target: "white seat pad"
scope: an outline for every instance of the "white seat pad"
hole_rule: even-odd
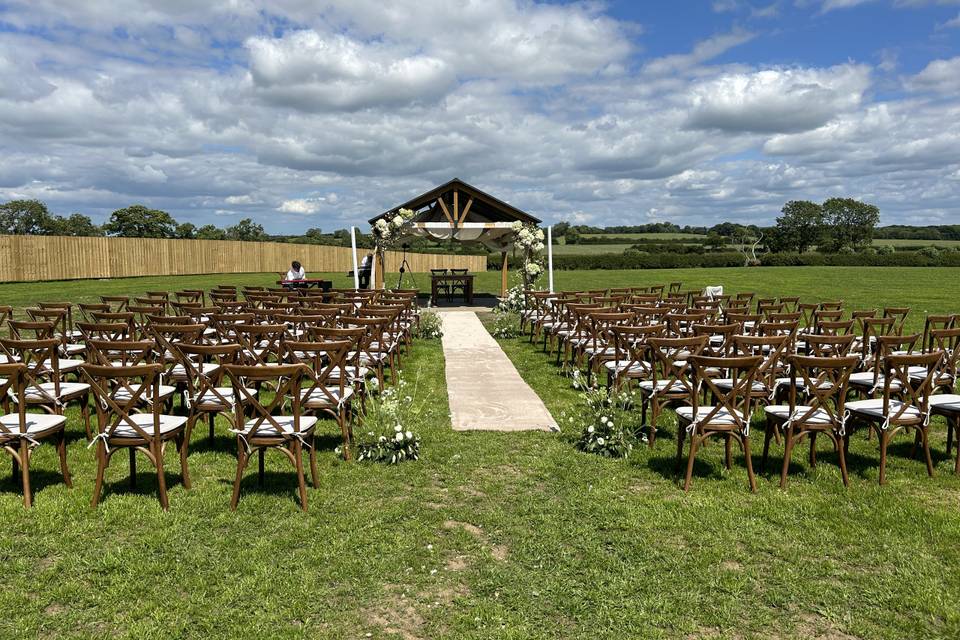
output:
[[[215,392],[208,389],[200,397],[192,399],[193,405],[211,405],[224,406],[224,401],[218,396],[222,396],[231,407],[234,402],[234,392],[232,387],[215,387]],[[256,390],[247,388],[251,397],[255,397]],[[242,397],[240,401],[247,401],[246,397]]]
[[[74,397],[90,390],[89,385],[84,383],[60,383],[60,399]],[[33,401],[38,402],[48,402],[49,398],[38,390],[35,386],[25,388],[25,399],[29,402]],[[53,382],[48,383],[41,383],[38,388],[50,396],[55,396],[55,387]]]
[[[170,371],[168,375],[172,377],[186,377],[186,370],[184,364],[176,364]],[[215,363],[204,363],[200,365],[200,369],[204,374],[208,375],[217,371],[220,369],[220,365]]]
[[[328,405],[331,403],[331,396],[336,399],[339,404],[349,401],[354,393],[354,388],[347,386],[344,387],[343,398],[340,397],[340,388],[337,386],[329,386],[325,388],[330,395],[328,395],[319,389],[302,389],[300,393],[301,402],[305,404],[318,403]]]
[[[161,434],[168,434],[181,428],[185,425],[188,417],[167,415],[159,415],[159,429]],[[149,435],[153,435],[154,431],[153,417],[153,413],[131,414],[130,417],[133,422],[139,426]],[[143,438],[142,434],[138,433],[128,422],[122,419],[116,429],[111,433],[111,437],[128,438]]]
[[[867,417],[883,419],[886,417],[883,412],[883,399],[874,399],[860,400],[846,403],[846,409],[852,413]],[[899,417],[903,419],[915,419],[921,416],[919,409],[913,406],[909,406]],[[888,411],[890,415],[896,415],[901,411],[904,404],[901,401],[890,399]]]
[[[256,431],[256,436],[270,436],[289,435],[294,432],[293,425],[294,420],[293,416],[275,416],[271,417],[279,424],[281,430],[279,433],[272,423],[264,421]],[[300,433],[306,433],[313,429],[318,419],[312,416],[300,416]],[[259,421],[255,418],[245,422],[243,431],[238,432],[244,435],[249,435],[254,426]]]
[[[960,413],[960,395],[956,394],[938,394],[929,397],[929,402],[931,407],[941,412],[947,412]]]
[[[48,414],[39,414],[29,413],[25,414],[26,429],[25,432],[19,422],[19,415],[14,413],[0,416],[0,423],[7,430],[16,434],[26,433],[29,435],[36,434],[63,427],[66,422],[66,417],[58,415]],[[0,431],[0,440],[10,436]]]
[[[679,418],[688,422],[692,422],[707,418],[714,407],[699,407],[695,416],[693,412],[693,407],[686,406],[676,408],[676,413]],[[737,424],[734,414],[731,414],[726,408],[722,408],[713,416],[709,419],[709,424],[724,424],[733,425]],[[740,416],[743,417],[741,412]]]
[[[666,392],[669,383],[669,392],[683,392],[687,390],[683,383],[677,380],[671,382],[667,380],[658,380],[655,387],[660,394]],[[649,380],[647,381],[641,381],[637,387],[643,391],[650,392],[654,389],[654,382]]]
[[[711,380],[720,390],[728,390],[732,388],[733,384],[733,380],[730,378],[719,378]],[[754,380],[752,383],[752,390],[758,392],[762,392],[766,390],[765,384],[759,381]],[[742,378],[737,382],[742,384]]]
[[[130,400],[133,394],[138,390],[135,385],[131,385],[132,391],[124,387],[117,389],[113,397],[117,403],[122,404]],[[159,397],[162,401],[172,395],[176,391],[175,387],[164,385],[159,385]],[[152,397],[152,388],[143,392],[138,399],[140,401],[146,401]]]
[[[604,362],[604,367],[610,371],[614,371],[620,373],[629,370],[630,373],[645,373],[651,371],[651,365],[644,361],[632,362],[628,360],[613,360]]]
[[[791,418],[790,407],[786,405],[772,405],[764,407],[765,414],[766,413],[780,419],[785,420]],[[830,415],[824,409],[817,409],[813,414],[803,420],[804,423],[825,424],[831,423]],[[811,410],[812,406],[802,405],[797,405],[794,409],[793,415],[795,419],[803,418]]]

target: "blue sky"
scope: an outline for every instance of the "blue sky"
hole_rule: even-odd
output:
[[[699,225],[726,220],[770,224],[786,200],[851,196],[879,205],[884,223],[960,224],[960,0],[822,0],[574,3],[335,0],[119,0],[87,3],[34,0],[0,3],[0,199],[40,198],[59,214],[82,212],[102,221],[114,209],[136,202],[169,210],[181,221],[226,226],[250,216],[275,233],[338,228],[356,223],[456,175],[550,222],[563,220],[600,225],[670,221]]]

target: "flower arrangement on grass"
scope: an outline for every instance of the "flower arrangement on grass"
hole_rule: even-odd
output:
[[[414,331],[414,337],[417,338],[430,340],[439,339],[443,337],[442,324],[441,319],[437,313],[432,311],[421,311],[418,322],[415,326]]]
[[[522,259],[520,273],[523,280],[523,290],[531,288],[544,272],[542,253],[545,247],[543,230],[532,224],[525,224],[517,220],[511,227],[514,234],[514,246],[520,250]]]
[[[521,334],[520,329],[520,315],[515,311],[496,309],[494,311],[494,322],[492,332],[493,337],[505,339],[518,337]]]
[[[358,441],[356,447],[358,461],[371,461],[395,464],[408,460],[419,460],[421,439],[411,429],[418,419],[418,412],[405,380],[401,378],[396,384],[369,398],[363,416],[363,427],[368,430],[366,436]]]
[[[581,451],[612,458],[626,458],[633,449],[633,437],[624,425],[628,418],[627,408],[630,400],[623,396],[614,396],[607,388],[591,388],[580,394],[582,402],[577,415],[568,417],[570,422],[583,428],[576,445]]]

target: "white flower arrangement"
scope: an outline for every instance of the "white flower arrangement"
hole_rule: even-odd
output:
[[[418,460],[420,456],[420,439],[411,429],[403,427],[417,420],[417,409],[413,404],[404,379],[400,379],[395,386],[386,389],[377,396],[369,399],[363,418],[365,426],[374,430],[367,433],[369,438],[357,443],[357,461],[376,461],[394,464],[407,460]],[[392,426],[392,438],[385,435],[374,436],[377,430],[390,430]]]
[[[541,254],[545,248],[543,230],[531,224],[525,225],[517,220],[511,227],[514,234],[514,246],[521,251],[522,263],[519,271],[523,281],[523,288],[527,289],[533,286],[536,281],[544,272]]]

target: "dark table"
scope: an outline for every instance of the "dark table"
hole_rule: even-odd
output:
[[[459,285],[462,286],[465,304],[469,305],[473,305],[473,292],[474,274],[447,274],[443,275],[435,274],[431,274],[431,304],[436,306],[438,289],[440,285],[445,283],[449,288],[447,291],[447,299],[450,300],[452,287]]]
[[[304,279],[302,280],[278,280],[277,284],[287,288],[296,289],[315,288],[319,288],[326,291],[332,288],[332,281],[320,279]]]

